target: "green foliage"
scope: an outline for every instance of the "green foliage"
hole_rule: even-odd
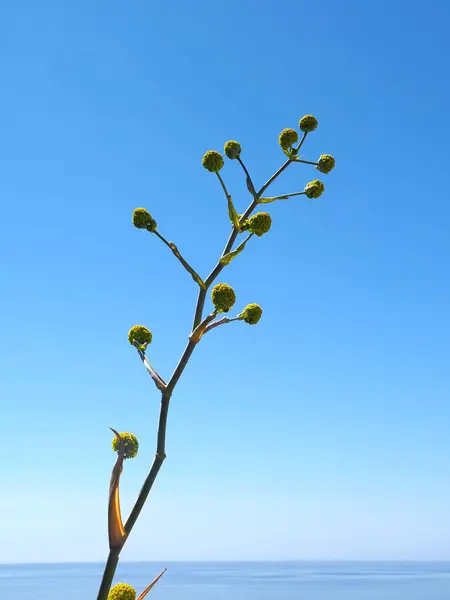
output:
[[[233,140],[230,140],[225,143],[224,147],[224,151],[226,155],[229,159],[236,159],[240,157],[241,150],[241,146],[238,142]]]
[[[315,130],[318,126],[318,122],[316,118],[312,115],[306,115],[300,119],[299,124],[300,129],[305,133],[309,133]]]
[[[223,168],[224,164],[224,160],[222,156],[218,151],[210,150],[205,153],[202,159],[202,164],[204,168],[211,172],[219,172]]]
[[[134,434],[127,432],[120,432],[120,435],[124,443],[124,458],[128,459],[136,457],[138,452],[139,444],[138,440]],[[119,452],[120,444],[119,439],[115,435],[112,441],[112,447],[114,451]]]
[[[218,312],[228,312],[233,306],[236,300],[236,296],[234,290],[230,286],[226,284],[221,283],[215,285],[211,293],[212,302],[215,308]]]
[[[140,325],[135,325],[129,330],[128,335],[128,340],[133,346],[135,341],[136,342],[141,345],[149,345],[152,341],[152,334],[150,330],[144,326]]]
[[[304,192],[307,197],[311,199],[319,198],[324,191],[324,184],[319,180],[314,180],[305,185]]]
[[[136,600],[136,593],[135,589],[131,586],[127,584],[122,583],[118,583],[110,591],[108,596],[108,600]]]
[[[271,227],[272,221],[271,216],[266,212],[259,212],[252,216],[248,221],[248,229],[257,236],[261,236],[269,231]]]

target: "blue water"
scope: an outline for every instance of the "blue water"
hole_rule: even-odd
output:
[[[118,571],[118,580],[130,583],[140,593],[149,582],[167,565],[168,571],[146,598],[164,600],[450,600],[450,563],[393,563],[280,562],[276,563],[122,563]],[[56,565],[0,565],[0,600],[96,600],[96,594],[102,571],[102,564],[60,564]]]

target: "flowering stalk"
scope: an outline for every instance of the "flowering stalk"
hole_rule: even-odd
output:
[[[161,394],[156,450],[152,465],[125,524],[121,521],[118,487],[124,459],[137,455],[138,443],[133,434],[114,432],[113,448],[120,453],[111,477],[109,513],[110,551],[99,590],[97,600],[136,600],[136,591],[128,584],[119,583],[111,589],[120,554],[140,514],[166,457],[166,432],[169,407],[172,394],[196,346],[207,332],[221,325],[240,320],[251,325],[258,324],[263,311],[258,304],[249,304],[235,317],[223,316],[217,319],[220,314],[229,312],[234,306],[236,299],[235,291],[228,285],[223,283],[215,284],[210,296],[215,309],[203,319],[204,308],[207,292],[224,268],[243,250],[251,237],[264,235],[271,229],[272,219],[267,212],[253,213],[259,203],[269,203],[278,199],[286,199],[304,194],[307,198],[318,198],[324,191],[323,183],[316,179],[307,184],[303,191],[264,199],[263,194],[278,177],[294,162],[307,162],[298,160],[298,153],[308,134],[317,128],[317,120],[308,114],[299,121],[299,127],[303,134],[301,140],[294,129],[285,129],[280,133],[279,144],[288,158],[257,192],[250,175],[241,158],[241,145],[232,139],[225,144],[224,151],[229,160],[237,160],[244,172],[248,191],[253,199],[242,215],[238,215],[220,172],[224,165],[224,159],[219,152],[212,150],[205,153],[201,162],[205,169],[216,174],[226,197],[232,229],[224,249],[215,266],[206,279],[202,279],[180,254],[175,244],[166,240],[157,230],[157,223],[145,208],[134,209],[132,221],[135,227],[155,234],[173,253],[198,284],[199,288],[192,329],[185,349],[172,375],[167,383],[153,368],[147,355],[153,337],[149,329],[141,325],[132,326],[128,334],[129,341],[136,349],[145,367]],[[313,163],[321,173],[329,173],[334,167],[335,161],[331,155],[322,155],[317,163]],[[142,600],[162,575],[164,570],[141,594],[137,600]],[[245,230],[249,235],[233,250],[237,237]]]

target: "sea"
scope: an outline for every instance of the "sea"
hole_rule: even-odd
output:
[[[165,566],[168,570],[147,597],[160,600],[450,600],[450,562],[238,562],[170,563],[123,563],[119,565],[116,582],[122,581],[133,585],[139,594]],[[103,564],[16,564],[12,565],[0,565],[0,600],[96,600]]]

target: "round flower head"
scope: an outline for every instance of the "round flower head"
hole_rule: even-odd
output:
[[[127,432],[120,432],[120,435],[124,443],[124,459],[134,458],[138,454],[139,443],[135,435],[131,433]],[[120,443],[117,437],[118,436],[114,436],[112,443],[112,447],[114,451],[119,452]]]
[[[228,140],[230,141],[227,141],[224,147],[224,151],[226,155],[229,159],[235,159],[239,158],[241,152],[241,148],[240,144],[236,141],[232,140]]]
[[[324,185],[321,181],[317,180],[313,180],[313,181],[308,183],[304,188],[304,192],[307,197],[311,199],[320,197],[324,191]]]
[[[150,344],[152,340],[152,334],[150,330],[144,326],[140,325],[135,325],[129,330],[128,335],[128,339],[130,344],[134,345],[134,341],[141,345],[146,344]]]
[[[282,131],[279,136],[279,144],[283,150],[288,150],[293,144],[297,143],[298,139],[298,134],[294,129],[287,128]]]
[[[300,129],[305,133],[308,133],[314,131],[318,126],[318,122],[316,118],[314,116],[310,115],[306,115],[300,119],[299,124]]]
[[[252,216],[248,221],[248,228],[250,231],[258,236],[261,236],[270,230],[272,222],[271,218],[269,214],[265,212],[259,212]]]
[[[216,310],[219,312],[228,312],[235,302],[236,298],[235,292],[229,285],[225,284],[216,284],[212,290],[211,295],[212,301]]]
[[[328,154],[324,154],[319,157],[319,159],[318,164],[316,168],[322,173],[327,174],[335,167],[335,160],[333,156]]]
[[[260,320],[262,313],[262,308],[257,304],[252,303],[246,306],[239,316],[239,318],[243,320],[249,324],[256,324]]]
[[[136,600],[136,592],[133,587],[127,584],[122,583],[118,583],[111,589],[108,596],[108,600]]]
[[[150,214],[145,208],[136,208],[133,212],[132,219],[133,225],[137,228],[146,229],[152,232],[156,230],[157,226],[156,222]]]
[[[219,152],[211,150],[212,151],[207,151],[204,155],[202,159],[202,164],[204,168],[211,172],[219,172],[224,165],[224,160],[222,156]]]

